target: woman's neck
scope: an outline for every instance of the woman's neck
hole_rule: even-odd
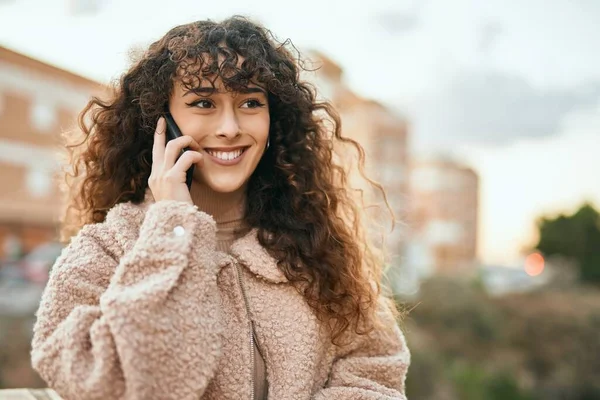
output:
[[[245,210],[245,188],[243,187],[234,192],[228,193],[222,193],[214,191],[206,185],[194,180],[190,190],[190,194],[193,202],[200,210],[205,212],[213,217],[218,224],[230,222],[234,220],[238,220],[243,219]]]
[[[227,251],[235,239],[238,238],[248,231],[244,218],[246,199],[245,186],[234,192],[228,193],[222,193],[214,191],[204,184],[194,180],[190,190],[190,194],[193,202],[200,210],[205,212],[213,217],[217,225],[217,246],[219,251]]]

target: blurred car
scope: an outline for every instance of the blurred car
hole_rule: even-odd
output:
[[[54,242],[49,242],[37,247],[29,253],[20,261],[20,265],[24,278],[29,281],[34,283],[45,284],[48,279],[49,273],[54,263],[62,251],[63,247],[60,243]]]
[[[0,269],[0,315],[8,315],[17,316],[32,315],[38,306],[43,289],[48,279],[49,273],[54,263],[62,251],[63,246],[55,242],[49,242],[37,247],[21,259],[9,262],[5,262]]]

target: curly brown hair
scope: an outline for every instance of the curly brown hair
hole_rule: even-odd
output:
[[[315,87],[299,79],[302,66],[289,40],[280,44],[266,28],[237,15],[222,22],[201,21],[175,27],[148,48],[114,86],[110,100],[93,97],[79,116],[79,126],[85,136],[83,141],[69,146],[71,171],[67,176],[69,202],[63,226],[63,237],[68,237],[85,224],[103,221],[109,209],[120,202],[143,202],[151,169],[153,136],[157,121],[164,111],[177,78],[188,88],[198,87],[206,77],[219,77],[228,90],[236,90],[255,80],[267,89],[270,114],[270,145],[248,183],[246,219],[249,226],[257,228],[260,243],[279,260],[279,267],[303,295],[318,317],[330,325],[334,344],[350,326],[357,334],[372,330],[377,301],[380,297],[381,261],[368,240],[356,199],[348,188],[348,172],[336,161],[335,146],[348,145],[356,151],[361,172],[364,166],[364,151],[357,142],[342,136],[340,118],[330,103],[317,101]],[[366,179],[383,192],[380,185]],[[237,64],[240,56],[244,58],[243,64]]]

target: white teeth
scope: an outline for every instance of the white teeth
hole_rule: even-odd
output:
[[[224,160],[229,161],[239,157],[243,152],[243,151],[244,150],[240,149],[239,150],[228,152],[217,151],[207,150],[208,153],[213,156],[222,160]]]

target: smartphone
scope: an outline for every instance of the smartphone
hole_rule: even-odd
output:
[[[172,116],[169,112],[166,112],[164,116],[166,123],[166,142],[167,142],[178,137],[183,136],[179,128],[175,122]],[[191,188],[194,169],[194,164],[186,172],[186,184],[189,190]],[[190,148],[186,146],[181,152],[178,158],[186,151],[190,150]]]

